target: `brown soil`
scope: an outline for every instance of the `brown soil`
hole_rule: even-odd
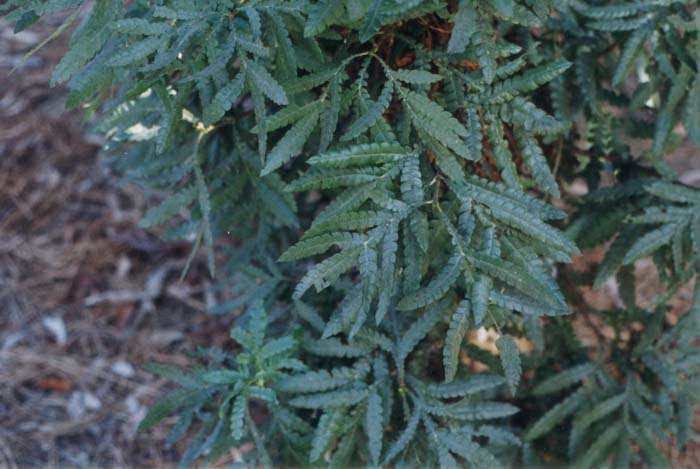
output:
[[[118,177],[100,165],[100,139],[89,134],[90,123],[82,123],[82,111],[64,111],[65,89],[49,87],[50,72],[67,47],[68,35],[57,38],[22,64],[21,57],[56,28],[61,18],[50,18],[16,36],[9,24],[0,21],[0,262],[0,467],[174,467],[182,447],[166,448],[167,425],[146,434],[135,434],[135,428],[148,406],[165,391],[166,383],[141,369],[144,363],[153,361],[186,364],[188,350],[226,339],[231,320],[206,314],[207,298],[212,296],[201,261],[197,258],[184,284],[177,281],[190,247],[186,244],[166,243],[136,226],[147,204],[142,191],[134,187],[114,187]]]

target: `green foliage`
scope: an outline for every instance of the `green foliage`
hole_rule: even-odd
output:
[[[522,370],[520,356],[516,343],[512,337],[503,335],[496,340],[496,345],[499,350],[501,362],[504,370],[505,376],[512,394],[515,394],[518,385],[520,381],[520,377]]]
[[[233,447],[255,448],[244,455],[247,466],[538,467],[544,463],[590,467],[665,466],[659,443],[673,438],[682,446],[694,438],[690,417],[700,391],[700,289],[696,284],[693,305],[667,316],[671,297],[696,277],[700,266],[700,190],[679,180],[666,159],[685,139],[700,146],[700,26],[696,1],[408,0],[160,1],[8,0],[0,9],[19,32],[45,15],[63,12],[66,19],[56,35],[75,23],[70,49],[55,70],[53,82],[69,86],[67,105],[98,113],[109,165],[124,181],[139,184],[153,201],[140,224],[165,238],[193,241],[191,263],[203,247],[211,275],[229,300],[213,307],[211,314],[234,314],[233,348],[200,350],[194,358],[202,364],[187,371],[161,365],[150,367],[178,386],[153,406],[141,425],[143,432],[173,415],[169,444],[188,439],[181,466],[212,462]],[[665,290],[645,304],[638,303],[634,265],[651,258]],[[598,310],[582,301],[580,289],[612,284],[620,291],[615,309]],[[582,249],[605,246],[605,258],[589,272],[574,271],[568,264]],[[595,345],[578,340],[580,322],[597,330]],[[496,336],[494,349],[480,347],[474,339],[489,331]]]
[[[231,444],[235,444],[248,434],[259,431],[250,415],[250,402],[261,400],[271,406],[272,412],[278,411],[279,404],[276,391],[272,386],[278,382],[284,387],[285,377],[289,371],[306,369],[305,365],[292,357],[299,340],[291,335],[265,341],[265,331],[268,325],[268,317],[260,302],[246,312],[247,328],[235,327],[231,330],[231,337],[247,350],[234,356],[221,350],[213,349],[200,351],[201,357],[209,362],[208,367],[187,371],[161,365],[152,365],[147,369],[172,381],[183,388],[170,393],[152,407],[139,426],[140,431],[149,429],[171,414],[179,414],[179,419],[168,437],[170,445],[181,439],[196,421],[202,422],[197,434],[202,437],[192,439],[186,451],[182,464],[187,465],[200,456],[211,462],[221,456]],[[268,458],[263,447],[258,447],[258,456],[261,462]]]

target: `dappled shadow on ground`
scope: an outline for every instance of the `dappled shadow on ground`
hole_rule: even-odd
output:
[[[166,467],[174,465],[181,447],[166,449],[166,427],[144,434],[135,434],[135,427],[149,405],[166,391],[167,383],[142,370],[142,364],[153,361],[186,364],[188,350],[226,340],[230,318],[218,318],[205,313],[211,288],[197,259],[183,284],[177,280],[188,255],[188,244],[164,243],[136,226],[145,208],[144,194],[134,187],[115,187],[118,178],[99,164],[99,139],[88,134],[80,112],[64,112],[64,89],[49,87],[50,70],[66,49],[67,37],[61,37],[21,64],[21,57],[57,27],[49,20],[15,37],[9,24],[0,22],[0,211],[0,467],[116,467]]]

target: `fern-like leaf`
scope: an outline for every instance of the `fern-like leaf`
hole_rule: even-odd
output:
[[[450,321],[443,350],[443,361],[445,369],[445,382],[449,383],[453,380],[456,374],[459,361],[459,353],[461,349],[461,345],[466,332],[469,319],[470,303],[468,300],[463,300],[456,309]]]
[[[511,394],[515,395],[517,387],[520,381],[522,370],[520,357],[520,353],[514,339],[510,336],[501,335],[496,341],[496,345],[500,353],[500,358],[511,393]]]

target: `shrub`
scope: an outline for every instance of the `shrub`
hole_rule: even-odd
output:
[[[211,275],[236,294],[233,300],[216,306],[214,313],[240,312],[231,335],[240,353],[209,349],[199,355],[204,366],[191,370],[151,367],[180,386],[153,407],[141,426],[146,429],[174,413],[170,442],[189,440],[181,465],[215,460],[230,448],[252,440],[255,449],[246,455],[248,465],[496,466],[576,463],[586,467],[666,464],[658,444],[671,438],[682,447],[691,437],[691,407],[698,394],[700,289],[696,280],[692,304],[676,325],[667,315],[670,297],[695,277],[700,264],[700,191],[681,183],[666,157],[686,139],[700,145],[699,15],[695,1],[411,0],[284,1],[184,0],[11,0],[1,7],[20,31],[43,15],[67,10],[66,25],[79,20],[69,50],[56,68],[52,82],[68,82],[67,106],[101,114],[97,128],[107,136],[111,164],[129,181],[170,195],[145,213],[143,227],[161,226],[164,239],[185,238],[206,251]],[[643,308],[635,299],[634,262],[651,257],[666,291]],[[582,285],[597,287],[615,281],[624,304],[603,311],[586,304],[580,294]],[[593,273],[566,266],[582,249],[604,245],[608,251]],[[492,352],[466,339],[468,332],[483,328],[498,335]],[[573,323],[580,318],[598,333],[594,344],[582,345]],[[585,184],[586,196],[570,188]]]

